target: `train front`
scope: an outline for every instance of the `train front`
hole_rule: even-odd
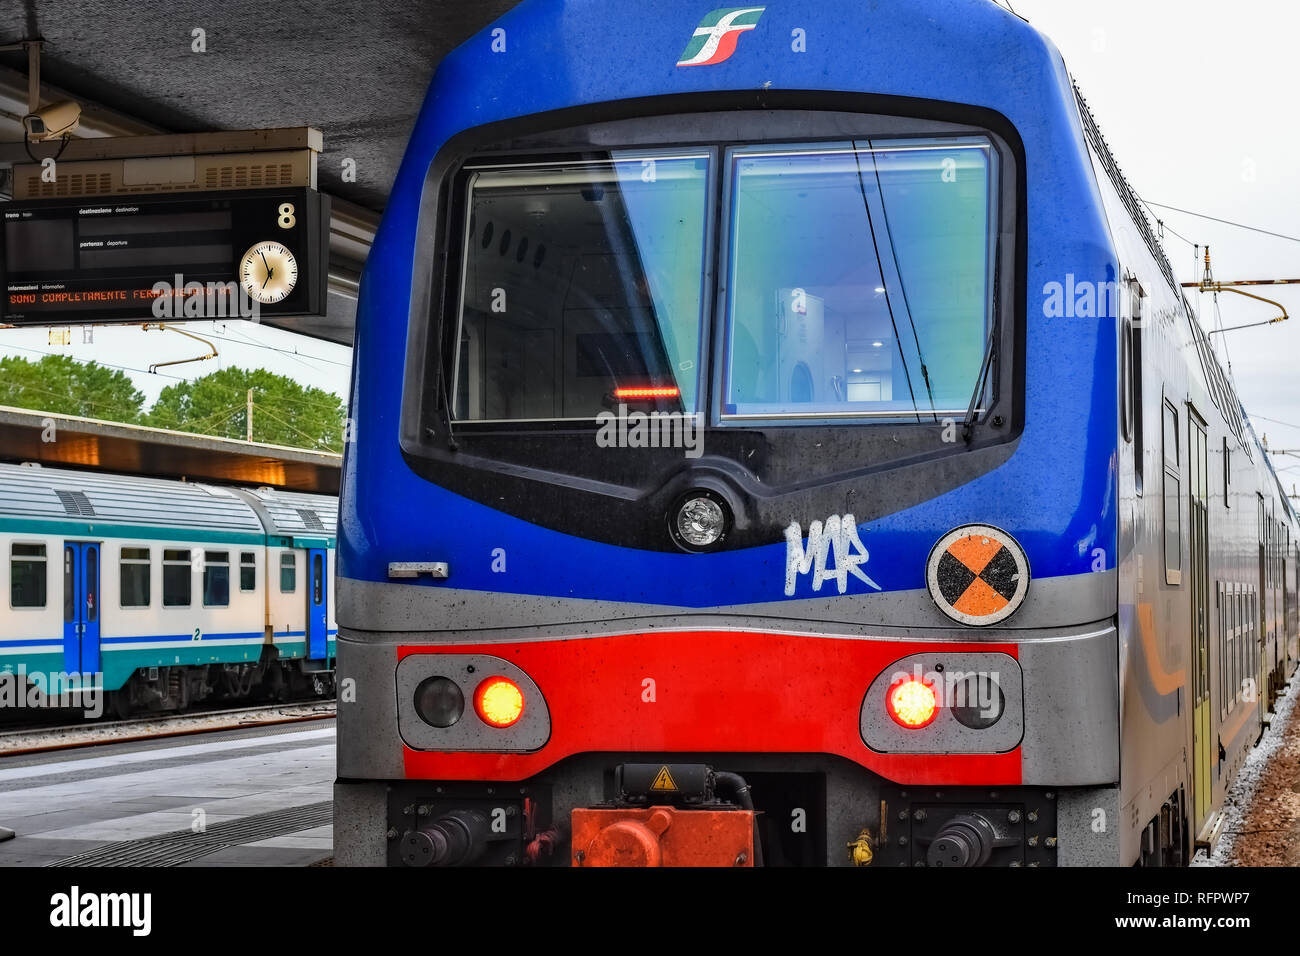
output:
[[[1117,861],[1118,699],[1115,552],[1115,324],[1075,309],[1087,285],[1114,282],[1114,265],[1067,78],[1055,50],[1022,22],[986,0],[776,5],[715,10],[682,0],[654,4],[527,1],[443,61],[418,121],[361,285],[353,411],[340,524],[338,862],[379,865],[1043,865]]]

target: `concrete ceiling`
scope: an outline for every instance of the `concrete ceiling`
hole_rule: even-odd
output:
[[[374,211],[382,210],[415,116],[435,66],[446,53],[514,5],[516,0],[323,0],[269,3],[261,0],[170,0],[165,4],[122,0],[10,0],[0,5],[0,44],[43,37],[42,83],[63,89],[84,104],[96,104],[169,132],[192,132],[228,129],[315,126],[325,133],[319,171],[321,189]],[[25,73],[26,57],[19,53],[0,55],[0,64]],[[356,160],[357,182],[341,181],[343,159]],[[192,52],[195,29],[204,30],[206,53]]]

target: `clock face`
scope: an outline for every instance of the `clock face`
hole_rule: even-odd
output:
[[[239,275],[242,286],[252,299],[263,304],[275,304],[285,299],[294,289],[298,276],[297,262],[291,251],[281,243],[273,240],[256,243],[243,255],[239,265]]]

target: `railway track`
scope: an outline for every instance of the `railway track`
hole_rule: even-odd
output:
[[[334,701],[317,701],[299,704],[275,704],[186,714],[133,718],[95,723],[30,728],[0,732],[0,757],[35,754],[76,749],[111,743],[127,743],[256,727],[334,719],[336,712]]]

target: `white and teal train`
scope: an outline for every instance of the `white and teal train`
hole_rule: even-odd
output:
[[[304,690],[322,694],[332,691],[336,633],[333,592],[337,502],[333,497],[263,488],[256,489],[0,463],[0,592],[6,596],[0,615],[0,672],[23,673],[35,684],[57,675],[103,689],[112,713],[183,708],[209,697],[232,699]]]

